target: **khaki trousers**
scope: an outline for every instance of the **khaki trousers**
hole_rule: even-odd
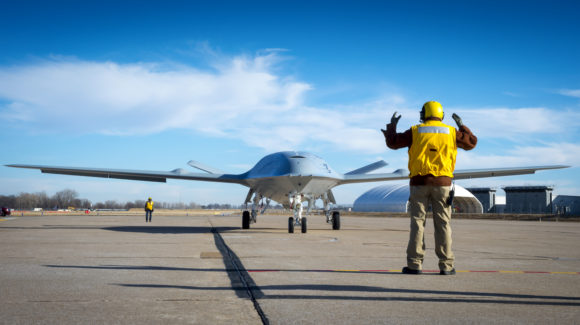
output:
[[[430,203],[432,208],[435,231],[435,252],[439,259],[439,269],[446,271],[453,269],[454,255],[451,248],[452,244],[452,233],[450,224],[451,216],[451,207],[446,204],[451,188],[450,186],[410,186],[409,212],[411,224],[410,227],[410,236],[407,251],[407,264],[409,268],[421,271],[425,252],[424,232],[426,221],[426,213]]]

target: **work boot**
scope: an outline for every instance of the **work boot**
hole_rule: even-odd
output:
[[[455,275],[456,273],[456,271],[454,267],[453,269],[452,269],[448,271],[441,270],[440,273],[440,275]]]
[[[405,267],[402,269],[402,273],[405,274],[412,274],[416,275],[417,274],[422,274],[422,270],[414,270],[407,267]]]

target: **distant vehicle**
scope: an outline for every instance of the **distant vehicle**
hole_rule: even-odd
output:
[[[1,216],[7,216],[11,215],[11,210],[9,208],[3,207],[1,209]]]

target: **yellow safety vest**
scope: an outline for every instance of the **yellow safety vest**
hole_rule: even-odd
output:
[[[431,174],[435,176],[444,176],[453,177],[453,173],[455,166],[457,152],[456,135],[456,129],[439,121],[430,120],[422,124],[411,127],[412,133],[412,144],[408,151],[409,158],[408,167],[410,173],[409,177]]]
[[[153,206],[154,202],[152,201],[147,201],[146,204],[146,209],[150,211],[154,210],[153,209]]]

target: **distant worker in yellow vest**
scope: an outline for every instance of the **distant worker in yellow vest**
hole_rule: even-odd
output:
[[[146,222],[151,222],[152,217],[152,213],[154,210],[154,202],[153,202],[151,197],[149,197],[145,204],[145,207],[144,207],[146,214]]]
[[[429,101],[424,104],[420,113],[421,124],[413,126],[403,133],[397,133],[396,128],[401,115],[394,113],[386,130],[382,130],[385,137],[387,146],[392,149],[397,149],[408,147],[408,165],[410,181],[409,213],[411,221],[409,242],[407,249],[407,266],[403,268],[402,273],[407,274],[421,274],[425,250],[424,231],[426,220],[426,214],[430,204],[432,209],[435,232],[435,252],[439,259],[440,275],[452,275],[456,273],[454,266],[454,255],[452,251],[451,208],[454,192],[451,188],[458,147],[467,150],[473,149],[477,143],[477,138],[456,114],[451,115],[460,129],[442,123],[444,116],[443,108],[439,102]]]

